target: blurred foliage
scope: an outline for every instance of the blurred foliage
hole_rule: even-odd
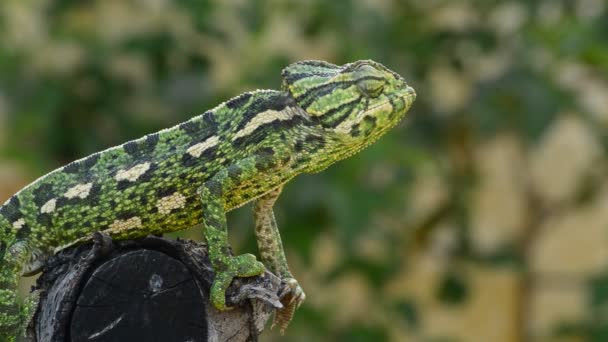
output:
[[[608,132],[608,5],[602,0],[489,1],[485,0],[347,0],[343,1],[217,0],[54,0],[2,0],[0,8],[0,192],[6,198],[33,179],[69,161],[122,142],[176,124],[248,89],[280,87],[280,69],[292,61],[321,58],[338,64],[369,58],[382,62],[405,77],[418,90],[419,97],[407,120],[374,146],[320,174],[300,176],[286,188],[276,210],[292,268],[309,296],[284,338],[267,331],[264,340],[307,341],[606,341],[608,334],[608,184],[606,180]],[[231,213],[231,237],[238,251],[255,251],[249,208]],[[186,233],[190,237],[201,237],[194,229]]]

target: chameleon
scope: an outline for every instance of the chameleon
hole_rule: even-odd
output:
[[[261,275],[266,269],[280,277],[287,290],[283,307],[275,315],[275,321],[283,331],[306,296],[288,266],[272,208],[284,185],[298,174],[320,172],[335,162],[351,156],[376,141],[403,118],[414,102],[417,92],[399,75],[373,60],[359,60],[342,66],[323,61],[307,60],[290,64],[281,71],[281,90],[258,90],[244,93],[182,123],[74,161],[41,177],[9,198],[0,208],[0,341],[14,341],[22,335],[37,306],[36,293],[21,301],[15,292],[20,277],[37,273],[51,255],[65,248],[90,241],[93,233],[102,231],[114,239],[132,239],[186,229],[201,223],[214,273],[209,300],[217,310],[228,310],[225,293],[233,278]],[[252,254],[232,255],[228,241],[226,212],[254,201],[255,235],[261,261]]]

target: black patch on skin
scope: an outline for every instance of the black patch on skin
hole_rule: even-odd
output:
[[[71,162],[62,168],[61,171],[72,174],[81,173],[85,172],[93,167],[97,162],[101,156],[101,153],[96,153],[89,156],[84,159]]]
[[[78,173],[80,169],[80,162],[76,161],[74,161],[64,166],[62,169],[63,172],[71,174]]]
[[[192,145],[203,141],[215,134],[218,130],[218,125],[214,118],[214,114],[212,111],[208,111],[199,116],[180,124],[179,128],[187,134],[192,138]]]
[[[358,122],[351,127],[350,135],[354,137],[356,137],[360,136],[361,132],[360,129],[360,125]]]
[[[121,220],[127,220],[134,217],[138,216],[137,213],[136,213],[132,211],[125,211],[120,213],[119,212],[116,216],[116,219]]]
[[[254,99],[254,100],[245,110],[242,116],[242,119],[236,127],[236,131],[243,129],[257,114],[269,110],[281,111],[288,107],[295,107],[296,105],[295,101],[289,94],[285,93],[273,93],[270,97],[266,98],[263,97]]]
[[[53,198],[56,197],[53,193],[53,189],[51,184],[45,183],[41,184],[38,188],[33,191],[34,198],[34,202],[38,208],[42,207],[44,204]]]
[[[81,163],[81,167],[87,170],[91,168],[96,164],[100,157],[100,153],[95,153],[85,158]]]
[[[41,225],[45,227],[52,227],[52,217],[50,214],[46,213],[42,214],[42,213],[36,217],[36,221]]]
[[[255,167],[256,169],[261,172],[265,171],[269,169],[269,165],[268,161],[262,160],[258,160],[257,162],[256,160]]]
[[[0,215],[4,216],[7,220],[11,223],[17,220],[22,216],[19,209],[20,207],[20,201],[16,196],[12,196],[0,209]]]
[[[217,146],[215,146],[205,150],[199,157],[195,157],[188,153],[185,153],[182,157],[181,163],[183,167],[189,168],[198,165],[203,165],[210,160],[220,158],[215,155],[218,149]]]
[[[303,149],[303,141],[300,141],[300,140],[296,142],[294,146],[294,150],[297,152],[301,152]]]
[[[168,196],[176,192],[177,190],[178,189],[174,186],[171,186],[169,187],[161,189],[158,189],[156,194],[158,198],[160,198]]]
[[[302,108],[306,109],[317,99],[324,96],[329,94],[337,89],[345,89],[355,84],[355,81],[343,81],[341,82],[336,82],[327,84],[323,84],[312,88],[308,90],[297,98],[299,104]]]
[[[274,149],[271,147],[265,147],[258,150],[258,153],[262,155],[266,155],[273,156],[275,153]]]
[[[16,238],[18,240],[22,240],[28,237],[30,234],[31,229],[27,223],[27,221],[18,231],[17,229]]]
[[[242,173],[242,171],[240,167],[236,166],[233,166],[228,168],[228,177],[234,181],[239,179],[239,178]]]
[[[320,67],[330,69],[335,69],[339,71],[340,67],[334,64],[325,61],[317,60],[305,60],[307,61],[302,61],[297,63],[297,64],[309,66],[314,67]]]
[[[238,108],[244,105],[252,97],[252,93],[245,93],[231,99],[227,102],[226,103],[226,107],[230,108],[228,109],[233,109]]]
[[[320,84],[309,89],[304,93],[299,95],[296,99],[302,108],[306,108],[318,98],[328,94],[335,90],[340,88],[344,89],[348,88],[353,85],[358,81],[355,80],[347,80],[343,81],[340,81]]]
[[[160,177],[164,179],[168,178],[172,173],[170,169],[166,168],[164,168],[160,173]]]
[[[101,192],[101,185],[98,183],[93,183],[90,190],[89,189],[89,194],[83,199],[81,201],[92,206],[95,206],[98,202],[99,196]]]
[[[316,151],[324,147],[326,143],[325,139],[323,137],[315,135],[308,135],[305,139],[305,144],[310,147],[309,148],[310,151]]]
[[[137,157],[143,155],[148,155],[154,151],[159,141],[159,133],[154,133],[145,136],[144,138],[131,141],[123,144],[123,150],[128,154],[134,157]]]
[[[122,191],[128,188],[132,185],[138,184],[135,182],[131,182],[127,180],[120,180],[122,181],[118,181],[117,186],[116,185],[117,190]]]
[[[189,120],[179,125],[179,128],[188,134],[188,135],[192,135],[197,133],[200,129],[200,123],[197,121],[193,120]]]
[[[67,198],[63,197],[58,197],[56,203],[55,208],[56,206],[56,210],[68,204],[68,202]]]
[[[336,107],[329,110],[324,114],[320,118],[322,124],[327,127],[334,128],[346,119],[352,112],[356,104],[361,100],[361,96],[360,96],[352,100],[344,103]],[[337,117],[331,117],[338,113],[340,113]]]
[[[65,197],[58,197],[56,203],[56,211],[59,207],[60,208],[67,205],[75,205],[81,203],[85,200],[78,197],[71,198],[69,199]]]
[[[90,169],[96,164],[100,157],[100,153],[96,153],[89,156],[82,160],[72,162],[64,166],[61,170],[66,173],[73,174],[80,173]]]
[[[154,151],[159,141],[159,134],[157,133],[153,133],[155,134],[151,134],[147,135],[142,147],[142,148],[146,153],[150,153]]]
[[[204,167],[207,163],[207,161],[213,160],[217,158],[221,158],[225,155],[222,153],[216,153],[220,150],[216,147],[215,147],[205,150],[198,159],[199,159],[199,165],[203,166]]]
[[[309,77],[325,77],[329,78],[335,76],[337,72],[317,72],[312,71],[312,72],[290,73],[283,74],[283,78],[288,82],[286,83],[292,84],[299,80]]]
[[[135,141],[131,141],[126,143],[123,145],[123,150],[128,154],[134,156],[132,155],[137,155],[138,151],[139,151],[137,142]]]
[[[212,180],[205,182],[203,186],[208,189],[211,195],[216,197],[217,198],[221,197],[222,195],[222,185],[217,181],[212,179]]]
[[[371,133],[376,126],[377,119],[376,118],[376,117],[369,116],[365,116],[363,119],[364,123],[370,127],[366,127],[366,131],[365,134],[368,135]]]
[[[214,114],[212,111],[206,111],[202,116],[202,123],[203,121],[205,127],[210,127],[214,129],[217,129],[217,122],[215,121]]]
[[[150,167],[149,168],[144,174],[140,175],[138,179],[134,182],[132,183],[140,183],[147,182],[151,180],[153,175],[158,168],[158,167],[157,163],[150,163]]]
[[[196,203],[200,203],[200,199],[198,195],[193,195],[195,196],[187,196],[186,199],[186,203],[191,205],[192,204]]]

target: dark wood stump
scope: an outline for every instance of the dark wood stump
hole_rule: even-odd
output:
[[[185,240],[170,240],[152,236],[143,239],[114,242],[107,236],[96,234],[94,243],[66,249],[55,256],[47,263],[37,284],[37,289],[41,295],[38,311],[29,328],[30,337],[36,341],[80,342],[119,341],[255,341],[275,308],[281,307],[278,295],[282,282],[268,271],[263,277],[236,279],[228,290],[227,301],[235,310],[219,312],[210,305],[208,298],[213,276],[205,245]]]

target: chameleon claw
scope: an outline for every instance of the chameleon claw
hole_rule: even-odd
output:
[[[292,278],[283,279],[284,284],[283,288],[279,296],[284,307],[276,311],[274,319],[271,328],[272,329],[276,324],[279,328],[282,335],[293,318],[296,309],[299,308],[306,298],[306,295],[296,279]]]
[[[210,293],[210,298],[213,305],[217,310],[224,311],[230,310],[234,308],[226,306],[226,291],[235,277],[249,277],[261,275],[265,272],[265,267],[261,262],[257,261],[254,255],[250,254],[245,254],[234,257],[231,257],[226,264],[227,268],[226,270],[216,272]]]

